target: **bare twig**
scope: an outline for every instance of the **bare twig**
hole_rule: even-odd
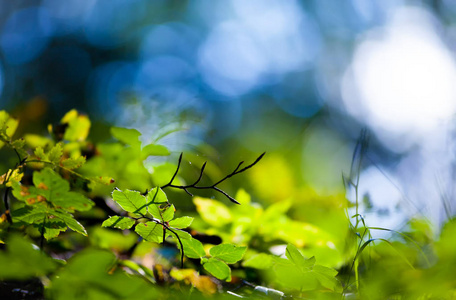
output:
[[[211,185],[203,186],[199,186],[197,185],[200,181],[203,175],[207,162],[202,165],[199,176],[195,182],[189,185],[176,185],[172,184],[172,183],[177,175],[181,165],[183,153],[179,157],[178,164],[175,172],[170,181],[165,185],[161,187],[163,189],[167,187],[170,187],[184,190],[188,195],[193,196],[188,189],[192,188],[195,189],[212,189],[224,195],[231,201],[236,204],[240,204],[239,202],[227,193],[218,187],[216,186],[237,174],[241,173],[252,167],[260,161],[266,153],[265,151],[252,163],[245,167],[241,169],[240,168],[244,161],[241,161],[233,171],[215,183]]]
[[[181,153],[178,160],[178,164],[176,170],[171,179],[169,183],[162,187],[162,189],[168,186],[172,186],[171,185],[178,173],[181,163],[183,155],[183,153]]]

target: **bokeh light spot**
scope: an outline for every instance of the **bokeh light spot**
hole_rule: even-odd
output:
[[[432,25],[432,18],[426,13],[418,9],[404,9],[396,13],[390,24],[380,32],[375,32],[359,45],[356,51],[352,67],[352,79],[348,79],[344,84],[352,84],[351,91],[345,85],[344,96],[344,101],[349,112],[370,126],[384,142],[394,150],[405,150],[423,136],[454,114],[456,106],[456,68],[453,58],[437,35]],[[397,138],[407,135],[407,140],[401,139],[399,144]]]
[[[0,46],[7,62],[14,65],[26,63],[34,59],[42,53],[46,48],[50,41],[54,27],[46,9],[34,7],[24,9],[20,10],[15,13],[7,20],[2,32],[0,40]]]

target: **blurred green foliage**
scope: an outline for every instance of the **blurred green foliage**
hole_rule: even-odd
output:
[[[6,153],[1,165],[6,167],[0,179],[0,187],[3,197],[0,220],[0,277],[2,288],[13,282],[25,285],[30,279],[40,282],[33,294],[51,299],[112,299],[225,298],[242,297],[279,299],[291,296],[298,299],[453,299],[456,291],[454,267],[456,263],[456,220],[450,219],[438,234],[434,234],[429,224],[419,219],[411,220],[405,232],[396,232],[387,228],[368,227],[361,215],[348,216],[348,208],[359,202],[347,200],[341,187],[323,191],[319,185],[298,177],[284,154],[279,152],[268,154],[246,171],[245,189],[239,189],[223,180],[223,173],[212,160],[199,169],[182,163],[182,155],[176,165],[175,155],[157,141],[143,146],[138,130],[112,127],[108,138],[99,138],[97,143],[90,141],[90,119],[72,110],[59,123],[48,127],[48,134],[14,136],[20,122],[5,112],[0,112],[1,154]],[[213,183],[233,193],[238,205],[213,188]],[[196,153],[188,153],[189,157],[199,166],[203,166],[203,158]],[[389,239],[373,237],[375,231],[390,232]],[[161,157],[151,162],[146,162],[149,157]],[[199,193],[191,198],[189,190]]]

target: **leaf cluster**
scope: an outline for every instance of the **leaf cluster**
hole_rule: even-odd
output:
[[[114,127],[110,128],[111,137],[98,143],[89,141],[91,122],[87,116],[72,109],[58,123],[48,127],[48,134],[27,134],[15,139],[19,121],[0,110],[0,150],[15,159],[4,161],[6,168],[0,176],[0,190],[3,194],[0,216],[0,291],[3,283],[37,281],[40,287],[31,292],[50,299],[153,299],[218,297],[222,298],[245,297],[268,299],[339,299],[354,297],[370,299],[406,298],[417,299],[424,295],[434,298],[451,299],[455,294],[455,276],[450,266],[456,263],[454,237],[456,232],[454,219],[448,222],[436,238],[427,223],[415,220],[409,224],[409,232],[399,232],[379,227],[369,226],[360,211],[345,220],[323,225],[304,219],[296,219],[296,204],[292,198],[265,206],[241,188],[233,197],[221,183],[254,167],[262,160],[264,153],[245,166],[243,161],[224,175],[210,170],[211,164],[202,160],[197,162],[201,167],[192,179],[185,175],[183,155],[175,156],[156,139],[149,144],[137,129]],[[366,137],[364,133],[356,147],[350,174],[344,182],[357,191],[362,157],[366,152]],[[374,238],[376,231],[391,233],[393,239]],[[327,230],[336,223],[342,229]],[[205,197],[192,195],[205,190]],[[357,193],[352,205],[360,204]],[[270,186],[267,190],[280,189],[280,186]],[[188,202],[187,210],[180,204]],[[206,198],[210,192],[215,198]]]

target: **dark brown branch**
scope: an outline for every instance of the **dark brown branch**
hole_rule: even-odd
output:
[[[201,168],[199,177],[198,178],[193,184],[193,186],[197,184],[202,179],[203,173],[207,163],[207,161],[205,162],[204,163]]]
[[[189,192],[187,188],[184,187],[183,189],[186,193],[192,197],[193,197],[193,194]]]
[[[178,160],[178,164],[176,170],[171,179],[169,183],[164,186],[161,187],[162,189],[168,186],[171,186],[173,181],[177,175],[181,164],[183,153],[181,153]]]
[[[215,186],[214,185],[213,189],[221,193],[227,197],[228,199],[234,203],[241,205],[240,204],[236,199],[235,199],[228,194],[222,190]]]
[[[231,201],[236,204],[240,204],[239,202],[227,193],[218,187],[216,186],[237,174],[241,173],[252,167],[260,161],[266,153],[265,151],[251,164],[241,169],[239,169],[244,162],[245,161],[241,161],[233,171],[215,183],[211,185],[207,186],[197,186],[201,179],[203,175],[207,162],[204,163],[202,167],[198,178],[193,184],[187,185],[173,185],[172,183],[176,176],[179,170],[182,159],[183,154],[180,155],[176,171],[171,179],[169,183],[161,187],[163,189],[167,187],[173,187],[171,188],[181,189],[191,196],[194,196],[187,190],[191,188],[196,189],[212,189],[224,195]]]

